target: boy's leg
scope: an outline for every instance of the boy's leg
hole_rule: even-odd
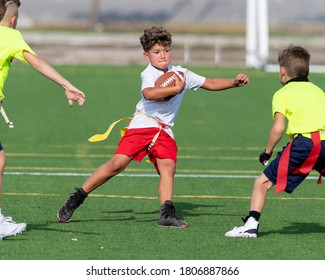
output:
[[[4,217],[1,211],[2,203],[2,184],[3,174],[6,162],[6,159],[4,151],[0,143],[0,240],[1,240],[6,237],[15,235],[25,230],[27,225],[24,223],[20,223],[18,224],[13,221],[11,217]]]
[[[89,193],[108,181],[111,178],[124,170],[133,158],[120,154],[115,154],[111,159],[97,168],[94,172],[84,183],[80,188],[76,188],[76,192],[72,193],[58,211],[57,216],[58,221],[64,223],[68,223],[71,219],[74,212],[83,202]]]
[[[170,200],[171,201],[173,197],[174,185],[174,179],[176,167],[176,162],[170,159],[157,159],[157,167],[159,171],[160,175],[160,179],[158,187],[158,192],[160,204],[163,204],[166,200]]]
[[[238,237],[255,238],[258,236],[259,218],[262,211],[264,207],[266,198],[267,192],[274,184],[266,177],[263,172],[255,181],[253,190],[251,198],[250,211],[248,216],[244,219],[245,225],[240,227],[236,227],[233,229],[225,233],[225,236],[230,237]]]
[[[188,224],[177,216],[175,212],[175,208],[172,202],[174,186],[174,177],[176,168],[176,164],[174,160],[168,159],[157,159],[157,166],[160,175],[160,179],[158,187],[158,191],[159,199],[161,205],[158,219],[157,220],[158,225],[165,226],[170,226],[182,228],[187,228]]]
[[[4,151],[1,144],[0,145],[0,211],[2,207],[2,185],[4,169],[6,164],[6,159]]]
[[[250,207],[250,211],[255,211],[261,213],[263,210],[265,204],[267,193],[267,192],[273,185],[273,183],[266,177],[264,173],[263,173],[255,180],[254,185],[253,191],[252,193]]]
[[[128,165],[132,159],[131,157],[121,154],[115,154],[110,160],[98,167],[95,171],[84,183],[81,187],[87,194],[108,181],[109,179],[122,172]]]

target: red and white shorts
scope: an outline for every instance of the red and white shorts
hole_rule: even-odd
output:
[[[156,159],[172,159],[176,164],[177,158],[177,148],[176,141],[166,132],[162,129],[156,141],[150,150],[148,150],[148,147],[157,133],[159,132],[160,128],[138,128],[127,130],[125,134],[121,139],[115,152],[115,154],[123,154],[132,157],[133,160],[139,162],[148,154],[149,160],[154,164],[157,170]]]

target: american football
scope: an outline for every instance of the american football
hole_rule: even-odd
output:
[[[185,79],[184,78],[184,73],[180,71],[171,71],[163,74],[159,77],[155,83],[155,86],[161,87],[165,87],[174,86],[175,84],[175,77],[173,76],[174,74],[181,80]]]

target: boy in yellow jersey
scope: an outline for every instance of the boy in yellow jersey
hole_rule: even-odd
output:
[[[14,0],[10,1],[6,0],[0,0],[0,83],[0,96],[1,106],[4,98],[3,87],[8,75],[12,60],[16,58],[32,65],[36,70],[49,79],[61,86],[64,90],[70,106],[72,106],[74,101],[78,102],[80,106],[84,104],[85,100],[85,96],[84,93],[75,87],[63,77],[51,66],[43,60],[36,56],[36,55],[27,44],[19,31],[15,30],[18,17],[18,8],[20,5],[20,0]],[[2,177],[6,162],[6,158],[2,146],[0,142],[0,239],[20,233],[26,229],[26,223],[15,223],[11,217],[5,217],[1,212]]]
[[[280,68],[279,75],[281,84],[284,86],[273,95],[272,108],[274,122],[270,131],[268,141],[265,149],[260,155],[259,160],[263,165],[267,165],[269,160],[276,145],[282,137],[285,127],[285,118],[288,122],[287,127],[287,135],[292,139],[263,172],[255,181],[251,199],[249,215],[243,220],[245,225],[226,232],[225,236],[230,237],[237,237],[256,238],[258,234],[259,219],[265,204],[267,192],[273,185],[276,185],[275,193],[280,193],[284,191],[291,194],[297,186],[306,178],[312,169],[316,170],[321,174],[325,174],[325,92],[308,80],[309,72],[310,55],[307,50],[299,46],[290,46],[279,53],[278,61]]]

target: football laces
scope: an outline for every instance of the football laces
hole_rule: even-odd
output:
[[[161,87],[166,87],[173,82],[174,78],[175,77],[171,76],[165,80],[161,85]]]

